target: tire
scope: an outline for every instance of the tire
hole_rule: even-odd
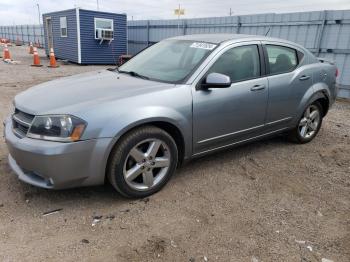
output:
[[[297,125],[289,134],[288,138],[293,142],[301,144],[307,143],[313,140],[318,133],[321,127],[323,118],[323,111],[322,107],[320,103],[316,101],[311,104],[307,106],[303,114],[299,120]]]
[[[168,133],[161,129],[153,126],[145,126],[134,130],[122,137],[121,141],[117,143],[111,153],[107,169],[107,178],[115,189],[123,196],[131,198],[143,198],[158,192],[170,179],[176,169],[178,161],[178,152],[176,144],[174,140]]]

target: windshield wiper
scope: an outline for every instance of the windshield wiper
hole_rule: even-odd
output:
[[[116,71],[119,72],[119,67],[117,66],[114,68],[107,68],[108,71],[114,71],[112,72]]]
[[[134,71],[126,71],[118,70],[119,73],[123,73],[128,74],[132,76],[147,80],[151,79],[150,78],[146,76],[140,74]]]

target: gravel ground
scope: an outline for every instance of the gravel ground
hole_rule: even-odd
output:
[[[350,101],[341,100],[337,102],[324,120],[323,126],[314,142],[303,145],[290,144],[282,136],[231,149],[199,159],[182,167],[163,190],[150,198],[132,201],[124,199],[114,192],[110,185],[59,191],[52,191],[36,188],[18,181],[8,166],[7,157],[8,151],[2,138],[0,144],[0,261],[111,261],[247,261],[320,261],[323,257],[337,261],[350,261]],[[18,93],[36,84],[59,77],[107,67],[66,65],[56,69],[29,67],[31,60],[26,47],[10,47],[14,59],[22,61],[21,65],[10,65],[0,62],[0,119],[9,114],[13,97]],[[57,209],[61,211],[47,216],[42,216],[46,212]],[[47,59],[42,58],[43,65],[48,63]]]

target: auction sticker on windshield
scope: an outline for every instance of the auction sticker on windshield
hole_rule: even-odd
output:
[[[189,47],[193,48],[197,48],[209,50],[213,50],[217,45],[208,43],[204,43],[196,42],[194,43]]]

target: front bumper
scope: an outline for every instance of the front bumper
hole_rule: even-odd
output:
[[[104,184],[105,170],[109,150],[108,150],[113,138],[104,138],[87,140],[70,143],[66,143],[38,140],[25,137],[21,139],[14,135],[12,128],[12,122],[10,118],[5,120],[4,136],[9,152],[9,164],[11,168],[20,180],[38,187],[53,189],[58,189]]]

